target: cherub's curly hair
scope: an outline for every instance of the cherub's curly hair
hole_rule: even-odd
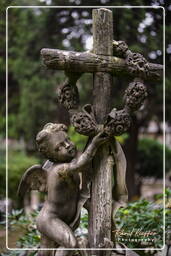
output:
[[[67,132],[67,127],[63,124],[47,123],[43,128],[37,135],[36,137],[36,141],[38,148],[39,151],[48,158],[50,158],[48,147],[48,140],[50,135],[57,132],[62,131]]]

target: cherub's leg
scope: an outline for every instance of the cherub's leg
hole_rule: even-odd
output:
[[[75,237],[73,232],[70,227],[61,220],[57,218],[47,218],[43,220],[38,222],[37,225],[40,232],[46,236],[51,240],[52,240],[61,246],[65,247],[66,248],[75,248],[77,243],[77,241]]]
[[[88,248],[88,238],[86,237],[79,237],[78,240],[78,247],[81,249],[83,249]],[[90,251],[87,250],[80,250],[79,253],[81,256],[90,256],[91,255]]]
[[[67,250],[63,250],[60,246],[59,249],[55,251],[55,252],[54,256],[72,256],[74,252],[74,251]]]
[[[57,243],[56,243],[48,238],[44,235],[42,235],[41,238],[41,248],[59,248],[56,250],[57,249],[51,250],[39,250],[38,252],[38,256],[72,256],[73,252],[74,251],[65,250],[61,247],[58,246]]]
[[[41,237],[41,243],[40,247],[41,249],[46,248],[57,248],[58,246],[55,242],[51,240],[46,236],[42,234]],[[52,250],[39,250],[38,252],[38,256],[54,256],[54,251]]]

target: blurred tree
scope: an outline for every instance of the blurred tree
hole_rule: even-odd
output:
[[[18,187],[21,177],[26,170],[28,168],[35,164],[39,164],[39,159],[33,156],[31,158],[30,156],[28,157],[25,152],[18,150],[10,150],[9,153],[9,159],[10,159],[8,167],[8,197],[13,200],[15,201],[17,198],[18,197],[17,192]],[[1,154],[1,162],[0,177],[2,184],[0,188],[0,199],[4,198],[6,194],[5,192],[6,182],[5,183],[6,178],[4,174],[6,169],[6,165],[5,156],[4,152],[0,152]]]
[[[140,176],[145,177],[151,177],[162,178],[163,176],[163,145],[156,141],[157,140],[146,138],[144,138],[138,141],[138,155],[136,163],[136,171]],[[171,169],[171,150],[167,147],[165,147],[165,153],[168,160],[166,163],[166,173],[170,171]]]
[[[9,130],[9,137],[18,138],[23,136],[27,144],[27,150],[30,151],[34,150],[34,144],[33,144],[36,134],[45,123],[52,121],[57,121],[69,124],[68,116],[66,112],[60,105],[57,110],[57,105],[55,93],[56,85],[60,83],[64,80],[64,76],[62,72],[53,72],[42,67],[41,68],[40,53],[40,48],[47,47],[65,49],[72,49],[83,50],[84,41],[82,37],[85,36],[84,31],[86,31],[86,23],[85,26],[83,17],[91,14],[82,9],[65,9],[61,8],[57,9],[25,8],[9,8],[8,11],[8,81],[8,108]],[[89,75],[82,79],[84,85]],[[81,93],[81,94],[84,99],[84,93]],[[79,25],[78,20],[82,21]]]

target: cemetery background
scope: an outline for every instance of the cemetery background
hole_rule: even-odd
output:
[[[47,71],[42,67],[40,59],[40,49],[44,47],[81,51],[87,50],[88,42],[91,42],[91,9],[68,9],[64,8],[56,9],[9,9],[9,74],[8,78],[9,90],[9,182],[9,196],[13,201],[13,208],[21,207],[15,196],[19,178],[26,168],[35,163],[41,162],[39,154],[35,159],[35,146],[34,141],[35,135],[45,123],[50,121],[63,122],[68,124],[69,120],[66,111],[61,106],[57,105],[55,92],[57,85],[63,81],[64,77],[62,72]],[[128,184],[130,199],[134,200],[140,198],[140,192],[145,190],[143,183],[141,191],[137,191],[140,186],[135,185],[143,180],[132,173],[142,169],[140,163],[147,159],[154,164],[150,169],[148,161],[140,175],[146,178],[147,183],[149,183],[147,176],[162,178],[162,146],[156,143],[158,137],[162,137],[162,111],[163,107],[162,96],[162,88],[161,83],[151,84],[147,83],[149,98],[145,108],[140,115],[134,117],[134,125],[131,131],[118,139],[123,143],[128,162]],[[115,40],[125,40],[133,51],[142,53],[149,61],[162,64],[162,33],[163,29],[162,14],[162,9],[148,9],[140,9],[121,9],[113,10],[115,34]],[[79,89],[81,96],[81,103],[85,104],[91,96],[92,78],[91,74],[85,74],[79,82]],[[121,105],[122,94],[128,83],[122,79],[115,79],[114,84],[113,93],[115,101],[114,105],[119,108]],[[170,113],[168,108],[170,93],[169,95],[170,86],[169,75],[166,71],[166,114],[168,125],[170,124]],[[83,149],[86,138],[74,133],[71,127],[71,138],[78,144],[80,149]],[[140,142],[140,138],[149,136],[147,127],[151,121],[155,122],[156,130],[153,134],[154,140],[146,139]],[[150,186],[150,191],[154,190],[149,197],[154,200],[153,194],[155,194],[162,191],[162,185],[159,181],[159,191]],[[4,138],[5,115],[1,118],[2,142]],[[170,57],[169,47],[166,36],[166,66]],[[169,148],[166,152],[167,161],[166,170],[170,169],[169,157],[170,153]],[[4,199],[4,185],[1,188],[1,198]],[[139,155],[136,151],[141,152],[141,158],[136,161],[136,154],[139,159]],[[4,181],[4,167],[1,173],[2,181]],[[166,25],[167,36],[169,36],[169,26]],[[5,73],[4,59],[0,58],[4,68]],[[2,96],[2,103],[5,96],[5,90]],[[1,148],[2,156],[5,149]],[[3,83],[5,76],[1,76]],[[165,10],[169,12],[169,6]],[[5,43],[5,37],[3,37],[3,43]],[[169,179],[166,184],[169,186]],[[117,5],[121,4],[118,0]],[[4,29],[5,23],[2,23]],[[170,133],[169,127],[167,132]],[[34,196],[31,200],[35,200]]]

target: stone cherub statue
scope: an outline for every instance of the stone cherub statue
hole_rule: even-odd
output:
[[[41,248],[74,248],[79,247],[79,245],[73,231],[78,227],[80,219],[80,211],[82,206],[86,200],[82,194],[80,188],[80,179],[79,172],[83,172],[92,159],[96,152],[98,147],[103,143],[108,140],[104,133],[100,133],[93,138],[91,142],[82,154],[77,158],[77,151],[75,146],[68,137],[67,132],[67,127],[62,124],[47,123],[44,127],[37,135],[36,140],[39,151],[48,159],[43,166],[35,165],[30,168],[24,173],[19,186],[19,195],[23,196],[28,189],[36,189],[40,191],[47,191],[47,197],[43,207],[40,212],[37,218],[37,229],[42,233]],[[43,250],[39,252],[38,256],[63,255],[67,254],[67,251],[57,250],[55,252]]]
[[[117,210],[120,206],[124,206],[127,200],[127,190],[125,182],[126,166],[126,160],[120,144],[113,138],[127,131],[131,123],[131,113],[139,109],[147,95],[146,90],[142,79],[137,78],[130,84],[125,92],[124,108],[121,110],[113,109],[108,115],[104,124],[97,124],[93,109],[90,105],[84,106],[81,112],[77,112],[78,103],[79,101],[76,83],[81,74],[75,74],[67,73],[68,79],[59,87],[58,94],[59,102],[64,105],[69,112],[71,119],[71,123],[79,133],[90,137],[85,150],[78,158],[76,155],[76,148],[68,138],[66,125],[48,123],[37,136],[36,140],[38,145],[39,151],[48,159],[43,166],[37,165],[33,166],[26,171],[22,178],[19,188],[19,192],[22,196],[28,188],[48,192],[46,200],[42,209],[37,219],[37,226],[42,235],[41,248],[58,248],[62,249],[51,251],[47,250],[39,251],[39,256],[64,256],[70,254],[67,249],[65,252],[62,248],[67,248],[86,247],[81,245],[74,235],[74,231],[79,225],[81,207],[85,204],[89,196],[89,186],[91,181],[92,169],[89,165],[95,154],[99,146],[104,142],[108,143],[110,150],[110,162],[114,162],[113,175],[114,179],[113,192],[112,225],[114,228],[114,218]],[[122,43],[117,43],[116,46],[121,46],[124,50],[124,55],[131,64],[131,73],[137,66],[137,61],[134,62],[134,57],[142,62],[142,57],[131,53]],[[104,239],[104,244],[98,246],[101,248],[112,248],[112,243]],[[145,60],[143,60],[144,66],[148,72],[148,66]],[[78,173],[82,173],[82,181]],[[113,235],[113,241],[115,240]]]

